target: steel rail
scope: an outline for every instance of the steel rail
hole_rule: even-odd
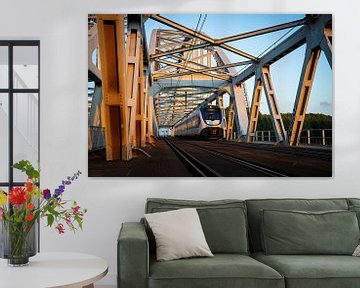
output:
[[[217,151],[213,149],[206,147],[187,142],[183,143],[192,146],[194,146],[200,149],[208,152],[214,155],[216,155],[233,162],[254,170],[256,171],[264,174],[271,177],[289,177],[286,175],[260,165],[249,162],[238,157],[235,157],[226,153]]]
[[[252,143],[250,144],[235,142],[228,142],[222,141],[224,142],[216,142],[223,146],[234,147],[238,146],[242,149],[251,150],[255,150],[261,148],[261,150],[269,151],[275,153],[279,154],[283,154],[297,156],[310,157],[314,159],[323,160],[332,160],[332,151],[329,149],[312,149],[307,147],[303,148],[297,147],[275,147],[271,145],[267,144]]]
[[[222,175],[215,171],[207,165],[202,162],[181,148],[177,145],[167,139],[165,139],[165,141],[175,153],[178,157],[185,165],[193,176],[200,177],[221,177]]]

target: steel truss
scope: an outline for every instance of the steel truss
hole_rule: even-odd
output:
[[[298,145],[319,57],[320,51],[324,51],[330,66],[332,66],[332,15],[307,15],[302,19],[231,36],[219,39],[215,39],[201,32],[191,29],[159,15],[145,15],[150,18],[168,26],[173,29],[154,30],[150,41],[150,57],[152,70],[153,84],[160,87],[153,90],[155,109],[159,126],[171,127],[198,107],[198,102],[192,100],[187,95],[187,105],[184,105],[185,97],[173,97],[165,92],[160,99],[158,96],[164,89],[171,90],[173,95],[186,82],[191,82],[192,89],[203,87],[206,82],[217,80],[217,84],[212,87],[213,91],[210,96],[205,93],[197,92],[204,98],[201,103],[216,101],[223,110],[223,95],[227,92],[230,96],[230,102],[227,120],[227,127],[224,137],[229,140],[236,138],[240,141],[254,142],[255,138],[262,91],[264,91],[269,109],[277,142],[292,145]],[[275,88],[271,78],[270,65],[306,43],[306,52],[299,86],[294,106],[294,110],[290,130],[285,130],[276,96]],[[227,43],[295,27],[302,26],[260,58],[238,49]],[[255,84],[251,105],[248,104],[244,82],[255,75]],[[234,53],[241,57],[240,61],[231,64],[223,50]],[[244,71],[237,75],[234,67],[248,65]],[[172,81],[160,82],[167,79]]]

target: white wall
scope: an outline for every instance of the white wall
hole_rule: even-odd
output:
[[[42,241],[41,246],[43,251],[74,251],[97,254],[105,258],[110,264],[109,275],[101,283],[115,285],[116,273],[116,240],[122,221],[136,221],[143,215],[145,199],[151,197],[185,198],[200,199],[278,197],[359,197],[360,135],[358,131],[360,119],[360,100],[357,69],[360,65],[360,41],[357,22],[360,17],[360,9],[357,0],[340,1],[336,0],[319,1],[307,0],[242,1],[228,0],[189,0],[177,1],[175,7],[173,1],[105,0],[2,0],[0,10],[0,39],[41,39],[41,157],[43,186],[54,187],[66,176],[80,169],[84,174],[66,193],[67,197],[76,199],[89,210],[85,223],[84,232],[74,235],[70,233],[60,236],[46,228],[42,229]],[[325,13],[334,13],[334,120],[334,177],[330,179],[246,179],[238,178],[221,180],[141,178],[124,179],[120,178],[98,179],[87,178],[87,13],[163,13],[167,12],[186,13],[196,12],[207,13],[266,13],[273,12],[288,13],[292,12]]]

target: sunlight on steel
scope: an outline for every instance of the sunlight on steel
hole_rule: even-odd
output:
[[[218,44],[216,42],[216,40],[204,34],[184,26],[164,17],[156,14],[152,14],[154,15],[150,15],[150,18],[161,23],[178,30],[183,32],[189,35],[204,41],[209,45],[218,45],[224,49],[244,57],[253,60],[258,60],[255,56],[224,43]]]
[[[183,31],[179,31],[166,29],[159,29],[152,32],[150,47],[151,55],[173,51],[177,52],[154,58],[151,64],[153,84],[151,91],[153,96],[154,106],[159,127],[172,126],[175,124],[195,109],[218,91],[219,87],[227,85],[236,71],[233,67],[255,63],[252,61],[246,61],[231,63],[219,47],[207,47],[204,49],[193,48],[199,44],[203,44],[203,40],[188,34]],[[185,45],[187,49],[180,51]],[[201,34],[198,30],[193,33]]]

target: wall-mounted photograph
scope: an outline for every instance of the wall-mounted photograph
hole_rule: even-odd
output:
[[[88,14],[88,177],[332,177],[333,156],[332,151],[333,136],[332,15],[326,14]]]

